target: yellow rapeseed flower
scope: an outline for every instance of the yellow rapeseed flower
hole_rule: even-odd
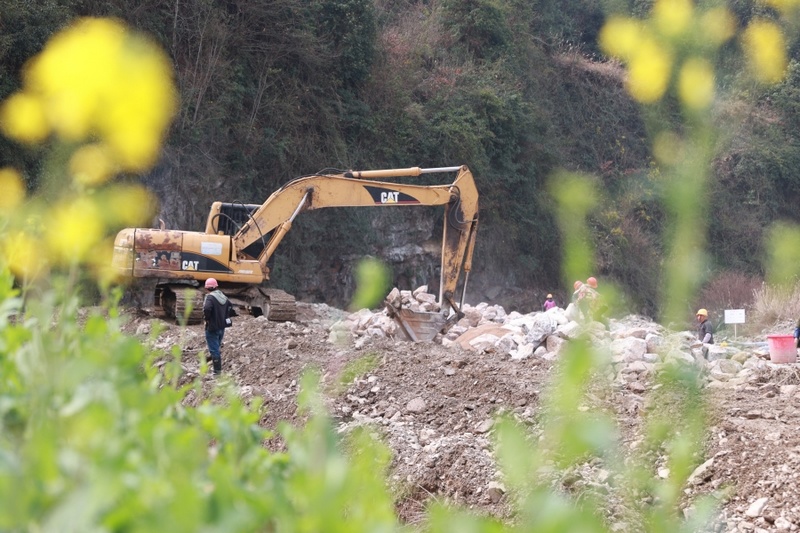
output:
[[[138,185],[117,185],[104,192],[101,201],[104,219],[111,225],[132,226],[142,225],[154,216],[155,199],[146,188]]]
[[[128,31],[120,22],[110,19],[84,18],[52,38],[42,53],[33,60],[25,73],[26,89],[45,101],[44,114],[56,133],[68,140],[81,141],[94,134],[99,135],[111,149],[118,165],[124,170],[141,171],[151,167],[158,156],[161,141],[177,106],[170,62],[163,52],[148,39]]]
[[[119,67],[118,60],[125,38],[126,30],[119,22],[109,19],[86,18],[80,20],[51,39],[41,54],[32,61],[25,74],[26,85],[43,96],[47,104],[47,116],[55,130],[64,138],[72,140],[82,140],[90,133],[93,121],[107,104],[107,98],[111,93]]]
[[[751,68],[759,81],[770,83],[777,83],[784,77],[787,64],[786,47],[784,36],[778,26],[762,19],[753,21],[745,30],[742,38],[745,52],[750,62]]]
[[[601,30],[599,37],[599,41],[602,49],[608,54],[615,57],[626,60],[630,59],[637,51],[643,38],[643,31],[640,23],[634,19],[616,16],[611,16]]]
[[[657,0],[653,7],[652,17],[660,31],[665,35],[675,36],[684,32],[689,26],[691,22],[693,13],[693,6],[691,0]]]
[[[638,50],[630,61],[627,83],[628,90],[635,99],[643,103],[651,103],[657,101],[663,96],[667,89],[671,70],[672,58],[667,50],[651,39],[645,39],[640,45]]]
[[[113,239],[101,241],[93,250],[93,253],[86,259],[89,267],[93,272],[95,277],[100,285],[106,287],[120,279],[121,275],[117,269],[113,267],[112,255],[113,253]]]
[[[29,233],[20,231],[16,231],[0,237],[0,250],[2,250],[3,256],[8,263],[10,269],[17,277],[24,278],[33,279],[41,275],[46,269],[46,257],[42,253],[42,246],[38,239]]]
[[[25,197],[26,191],[23,179],[16,169],[9,167],[0,168],[0,211],[7,213],[19,205]]]
[[[46,139],[50,132],[41,100],[37,96],[23,92],[11,96],[0,106],[0,124],[5,135],[12,139],[31,144],[38,143]]]
[[[70,172],[74,180],[78,183],[89,186],[100,184],[105,182],[114,174],[115,166],[106,146],[96,143],[83,146],[76,150],[72,156],[69,163]]]
[[[701,22],[701,27],[703,28],[704,34],[711,42],[718,45],[723,43],[730,39],[734,34],[736,30],[736,20],[732,13],[725,7],[717,7],[708,10],[702,15]]]
[[[53,257],[63,263],[68,264],[79,262],[87,258],[103,237],[104,227],[98,208],[92,201],[84,197],[71,201],[66,201],[55,207],[47,226],[45,236],[48,247]]]
[[[117,152],[120,163],[124,168],[135,171],[150,168],[159,154],[161,142],[176,108],[177,97],[173,86],[170,63],[160,50],[149,41],[138,39],[136,43],[125,48],[120,58],[120,67],[114,93],[104,114],[98,118],[98,126],[113,149]]]
[[[697,110],[704,109],[708,107],[714,99],[715,89],[715,79],[713,67],[706,59],[696,57],[687,59],[682,66],[679,77],[679,94],[682,101],[690,108]]]

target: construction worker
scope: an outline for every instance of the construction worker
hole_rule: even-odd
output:
[[[573,285],[573,290],[574,290],[571,301],[573,303],[577,303],[578,300],[581,292],[581,288],[583,287],[583,282],[579,280],[576,280]]]
[[[708,311],[704,308],[702,308],[697,311],[696,316],[698,323],[698,339],[705,344],[714,344],[712,325],[708,320]]]
[[[708,359],[709,350],[707,344],[714,344],[713,333],[711,324],[708,320],[708,311],[704,308],[702,308],[697,311],[696,316],[698,323],[698,339],[703,343],[702,350],[702,354],[705,359]]]
[[[554,307],[557,305],[554,300],[552,294],[547,294],[547,296],[545,302],[544,302],[542,307],[545,312]]]
[[[221,346],[226,327],[229,327],[231,323],[229,318],[234,314],[231,302],[218,287],[218,282],[213,278],[208,278],[205,282],[205,288],[208,292],[205,297],[203,308],[205,327],[205,336],[212,363],[214,376],[220,374],[222,369],[221,354]]]
[[[575,290],[572,297],[572,301],[578,309],[580,316],[580,318],[587,321],[592,319],[591,313],[593,304],[598,293],[587,283],[578,280],[575,281],[573,286]]]

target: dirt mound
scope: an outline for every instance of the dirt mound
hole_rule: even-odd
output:
[[[520,360],[432,343],[412,343],[379,338],[334,340],[329,329],[347,313],[324,305],[298,303],[297,322],[278,323],[248,316],[236,317],[234,326],[226,331],[223,353],[223,370],[237,383],[244,397],[263,397],[267,410],[260,423],[273,429],[280,420],[301,424],[295,405],[301,373],[312,368],[319,370],[332,417],[343,427],[366,423],[380,429],[395,454],[389,479],[403,495],[397,509],[406,521],[417,521],[430,497],[440,497],[505,519],[510,516],[510,505],[493,456],[490,438],[494,416],[504,412],[533,427],[540,410],[540,395],[549,382],[555,362],[535,357]],[[800,371],[795,365],[772,365],[755,373],[744,385],[712,388],[713,422],[703,457],[709,461],[685,490],[688,500],[698,494],[715,494],[720,498],[717,531],[794,530],[800,525],[798,475],[800,468],[800,397],[797,393]],[[610,395],[595,399],[616,416],[622,444],[636,442],[640,437],[645,390],[618,387]],[[199,355],[206,350],[202,327],[167,325],[154,344],[159,348],[183,345],[183,366],[188,380],[199,375]],[[585,471],[569,473],[573,480],[554,480],[559,483],[604,483],[599,466],[588,465]],[[150,317],[134,316],[126,327],[130,333],[147,334],[151,328]],[[278,449],[282,444],[276,439],[267,444]]]

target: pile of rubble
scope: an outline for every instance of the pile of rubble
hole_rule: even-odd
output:
[[[444,336],[440,335],[433,341],[446,347],[459,346],[466,350],[518,360],[533,358],[554,361],[568,342],[582,337],[599,349],[611,354],[613,378],[635,389],[640,388],[639,380],[642,375],[651,375],[663,364],[683,364],[705,366],[705,372],[713,386],[744,384],[753,373],[762,371],[770,365],[766,343],[738,347],[724,343],[717,345],[703,345],[691,331],[669,332],[660,325],[639,316],[629,316],[619,320],[610,319],[605,323],[581,319],[578,312],[571,303],[566,309],[555,307],[545,312],[507,313],[501,306],[481,303],[475,306],[465,304],[462,310],[464,315]],[[387,312],[362,309],[331,326],[330,341],[340,340],[344,337],[353,337],[357,346],[375,338],[395,338],[402,334],[400,329]],[[435,295],[428,294],[426,285],[412,291],[400,291],[395,288],[386,299],[414,311],[439,312]]]

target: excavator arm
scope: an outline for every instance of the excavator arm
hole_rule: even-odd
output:
[[[267,264],[299,213],[309,210],[334,207],[379,206],[445,206],[445,217],[442,244],[442,256],[439,301],[443,312],[434,320],[420,319],[429,322],[430,333],[420,334],[404,330],[412,340],[427,340],[460,317],[473,254],[478,218],[478,192],[471,172],[466,166],[424,169],[417,167],[399,169],[342,172],[338,174],[317,174],[293,180],[274,193],[258,208],[253,212],[249,219],[233,237],[234,248],[246,259],[242,251],[261,241],[263,245],[258,260],[265,275],[269,272]],[[456,173],[455,181],[444,185],[417,185],[377,181],[381,179],[414,176],[430,173]],[[460,301],[456,302],[456,292],[463,271],[464,277]],[[399,310],[395,305],[389,314],[398,315]],[[405,324],[415,321],[413,317],[406,317]]]

